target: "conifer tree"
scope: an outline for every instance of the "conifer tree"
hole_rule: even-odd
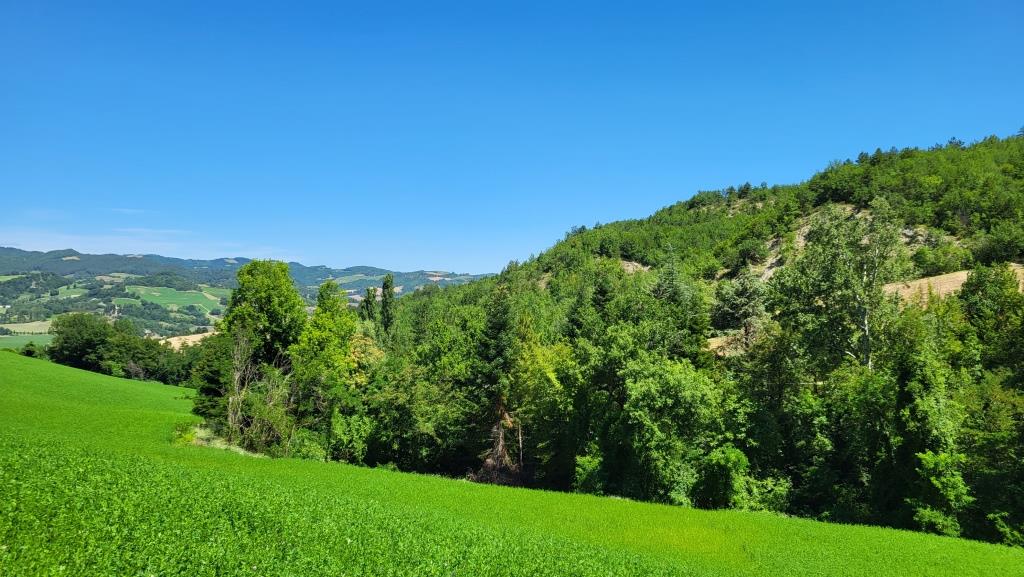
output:
[[[360,318],[367,321],[376,322],[378,317],[377,304],[377,299],[376,288],[367,286],[363,300],[359,304],[358,311]]]
[[[380,310],[380,320],[385,333],[389,333],[394,321],[395,310],[394,312],[395,302],[393,275],[389,273],[384,277],[382,287],[382,296]]]

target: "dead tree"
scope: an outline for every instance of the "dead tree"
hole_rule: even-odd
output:
[[[252,361],[253,346],[248,336],[242,333],[235,333],[232,353],[232,361],[233,367],[232,384],[227,401],[227,434],[229,442],[236,442],[240,439],[243,427],[243,420],[242,409],[249,386],[255,379],[257,375],[257,370]]]
[[[508,485],[518,485],[522,483],[523,461],[523,436],[521,423],[509,413],[503,403],[499,402],[497,414],[498,418],[491,430],[491,448],[483,455],[484,460],[480,470],[470,475],[471,480],[479,482]],[[510,441],[515,444],[510,452],[509,444],[506,440],[506,434],[512,433],[514,429],[515,437]]]

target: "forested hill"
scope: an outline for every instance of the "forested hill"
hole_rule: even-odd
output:
[[[154,255],[84,254],[71,249],[42,252],[0,247],[0,275],[11,275],[29,272],[42,272],[77,278],[88,278],[118,274],[146,276],[162,273],[175,273],[196,282],[217,286],[233,286],[237,270],[252,259],[240,257],[205,260],[183,259]],[[387,273],[393,274],[396,287],[401,287],[400,292],[410,292],[416,288],[430,284],[441,286],[463,283],[484,276],[442,271],[424,271],[400,272],[365,266],[357,266],[338,269],[324,266],[308,266],[292,261],[288,266],[293,278],[299,287],[314,287],[329,279],[335,280],[342,288],[362,294],[367,287],[379,285]]]
[[[633,261],[649,266],[661,266],[674,257],[683,269],[697,278],[712,279],[749,265],[782,264],[769,259],[794,254],[801,218],[828,203],[841,203],[863,211],[876,197],[887,200],[912,243],[917,274],[930,275],[965,268],[975,262],[1016,261],[1024,256],[1024,137],[1003,138],[991,137],[968,147],[958,140],[926,150],[911,148],[860,154],[855,160],[838,161],[799,185],[773,186],[745,184],[718,191],[699,192],[694,197],[661,210],[648,218],[573,229],[565,240],[537,259],[540,268],[550,270],[573,267],[572,256],[577,253]]]
[[[187,383],[198,389],[195,410],[215,433],[249,451],[456,476],[481,481],[608,495],[694,507],[766,510],[824,520],[892,526],[1024,546],[1024,296],[1011,263],[1024,261],[1024,139],[1024,135],[966,145],[957,141],[933,148],[879,151],[832,165],[796,186],[743,186],[700,194],[643,219],[575,229],[548,251],[486,279],[446,288],[430,286],[397,300],[390,282],[381,287],[381,299],[365,299],[351,310],[332,281],[321,285],[311,317],[284,264],[257,260],[241,267],[217,334],[179,353],[130,336],[130,328],[85,314],[61,318],[47,353],[52,360],[113,374]],[[888,283],[964,269],[966,279],[958,291],[906,299],[885,290]],[[730,340],[729,355],[711,352],[710,337]]]
[[[385,355],[360,403],[342,411],[385,424],[368,430],[362,463],[393,463],[404,469],[472,476],[479,479],[715,508],[769,509],[823,519],[904,527],[1024,545],[1024,304],[1013,271],[999,263],[1024,261],[1024,135],[965,144],[955,141],[929,149],[880,150],[831,165],[799,185],[743,186],[699,194],[644,219],[574,229],[551,249],[523,263],[512,263],[496,277],[449,289],[423,291],[399,302],[396,318],[379,335]],[[906,304],[883,290],[885,283],[972,268],[963,290],[948,298]],[[737,354],[719,358],[708,351],[708,338],[718,334],[732,340]]]

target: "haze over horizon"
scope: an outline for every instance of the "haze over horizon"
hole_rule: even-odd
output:
[[[574,225],[642,217],[697,192],[750,182],[776,184],[802,181],[834,160],[855,157],[859,152],[1014,134],[1024,122],[1020,106],[1024,78],[1011,63],[1024,60],[1024,6],[1008,0],[962,4],[948,2],[865,2],[838,7],[815,4],[680,7],[674,3],[642,3],[626,7],[528,4],[457,5],[396,2],[386,6],[317,4],[301,13],[250,4],[8,3],[0,29],[0,186],[6,205],[0,216],[0,245],[36,250],[70,248],[87,253],[150,253],[182,258],[263,257],[336,267],[367,265],[391,269],[486,273],[546,249]]]
[[[78,250],[73,247],[66,247],[55,249],[26,249],[5,245],[0,245],[0,250],[7,249],[13,249],[45,253],[72,251],[82,255],[101,256],[112,255],[124,257],[167,257],[170,255],[163,255],[155,253],[127,253],[115,252],[93,253]],[[358,263],[342,266],[334,266],[318,263],[295,261],[288,260],[288,264],[296,263],[308,267],[324,266],[334,269],[375,268],[385,271],[400,272],[434,272],[461,273],[465,271],[459,271],[425,268],[427,269],[406,270],[400,271],[396,269],[384,269],[370,264]],[[244,255],[226,255],[221,257],[203,258],[181,257],[169,257],[184,260],[205,261],[217,261],[221,260],[228,261],[235,265],[235,259],[255,259]]]

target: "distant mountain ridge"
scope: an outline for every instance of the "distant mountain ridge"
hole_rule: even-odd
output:
[[[175,258],[152,254],[139,255],[129,254],[89,254],[70,249],[47,251],[28,251],[11,247],[0,247],[0,276],[30,272],[48,272],[64,276],[83,278],[120,273],[136,275],[151,275],[163,272],[173,272],[200,283],[216,286],[232,286],[237,269],[254,259],[243,257],[228,257],[208,260]],[[442,271],[395,271],[369,266],[357,266],[342,268],[333,268],[322,265],[309,266],[296,262],[289,262],[290,271],[297,285],[304,288],[316,286],[331,278],[350,293],[359,294],[371,286],[378,286],[388,272],[394,275],[396,288],[401,287],[401,292],[408,292],[427,285],[444,286],[463,283],[488,276]]]

